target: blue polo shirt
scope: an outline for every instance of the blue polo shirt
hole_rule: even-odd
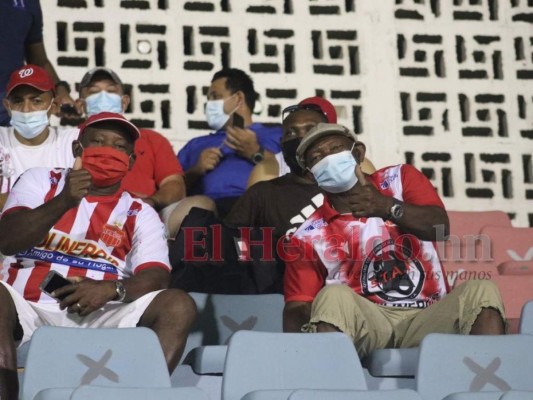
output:
[[[10,76],[13,71],[23,66],[25,58],[25,49],[27,45],[43,42],[43,21],[41,7],[38,0],[0,0],[0,99],[4,98],[6,94],[5,90]],[[8,126],[10,119],[0,100],[0,126]]]
[[[221,147],[223,157],[215,169],[206,174],[196,182],[192,190],[188,191],[187,195],[204,194],[215,200],[220,198],[241,196],[245,191],[248,178],[254,166],[253,162],[237,155],[234,151],[223,144],[227,134],[223,129],[213,133],[190,140],[178,153],[178,158],[185,172],[194,166],[203,150],[212,147]],[[265,126],[259,123],[255,123],[246,128],[255,132],[259,144],[265,149],[275,154],[281,150],[280,143],[282,132],[282,126]]]

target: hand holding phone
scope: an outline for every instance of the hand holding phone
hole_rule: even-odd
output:
[[[64,277],[56,271],[50,270],[41,283],[39,287],[41,291],[52,297],[52,292],[58,289],[67,285],[72,284],[69,280]]]
[[[239,128],[244,129],[244,121],[243,117],[239,114],[238,113],[234,113],[233,116],[232,126],[235,127]]]

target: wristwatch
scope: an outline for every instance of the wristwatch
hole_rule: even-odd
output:
[[[126,296],[126,289],[124,285],[121,280],[116,280],[115,282],[114,280],[116,293],[117,294],[116,298],[114,300],[116,301],[123,302]]]
[[[403,203],[395,198],[393,198],[393,204],[390,209],[389,213],[387,217],[387,220],[391,220],[395,222],[399,220],[403,215],[404,211],[403,207]]]
[[[264,160],[264,153],[265,149],[262,147],[260,147],[258,151],[252,155],[251,160],[254,164],[258,164],[260,162]]]

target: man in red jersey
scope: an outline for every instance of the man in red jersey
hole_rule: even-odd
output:
[[[167,289],[170,273],[168,254],[163,225],[153,208],[123,190],[121,183],[134,161],[134,143],[139,137],[139,130],[121,115],[113,113],[99,113],[89,118],[80,128],[79,140],[73,143],[73,152],[76,159],[72,169],[33,168],[25,172],[14,186],[7,200],[0,222],[0,252],[6,256],[1,269],[0,301],[0,398],[16,400],[18,391],[15,345],[29,340],[36,329],[43,325],[96,328],[101,327],[150,327],[158,335],[170,372],[176,367],[184,348],[188,332],[196,313],[194,302],[187,294],[175,289]],[[51,269],[69,278],[71,283],[52,292],[50,296],[40,291],[39,285]]]
[[[497,288],[491,281],[469,281],[448,293],[446,276],[432,242],[446,238],[449,227],[448,217],[443,204],[432,185],[423,174],[410,165],[399,165],[382,168],[371,175],[363,174],[360,164],[364,158],[365,148],[353,132],[338,124],[319,124],[302,139],[296,153],[298,164],[310,174],[325,193],[324,203],[296,231],[286,254],[284,331],[342,331],[351,337],[361,358],[376,348],[416,347],[423,337],[430,332],[471,334],[503,334],[505,329],[503,303]]]

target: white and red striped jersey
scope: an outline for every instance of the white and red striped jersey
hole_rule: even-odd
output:
[[[340,214],[334,210],[327,199],[295,232],[287,256],[287,264],[285,274],[285,301],[311,302],[322,287],[329,284],[346,284],[359,294],[380,305],[423,308],[442,298],[448,291],[445,275],[433,242],[419,240],[414,235],[402,233],[397,224],[378,218],[357,218],[349,214]],[[381,169],[367,178],[383,194],[394,197],[409,204],[422,205],[444,206],[434,188],[424,175],[410,165],[400,165]]]
[[[49,270],[54,269],[66,277],[81,276],[99,280],[128,277],[144,269],[158,267],[170,271],[167,245],[164,233],[164,227],[157,214],[151,207],[121,190],[110,196],[86,196],[78,206],[67,211],[57,222],[39,244],[22,252],[4,257],[1,278],[17,290],[29,301],[42,302],[57,302],[39,290],[39,285]],[[64,187],[67,169],[34,168],[25,172],[13,188],[7,200],[3,215],[22,208],[34,209],[58,195]],[[12,232],[13,235],[24,235],[24,232]]]

